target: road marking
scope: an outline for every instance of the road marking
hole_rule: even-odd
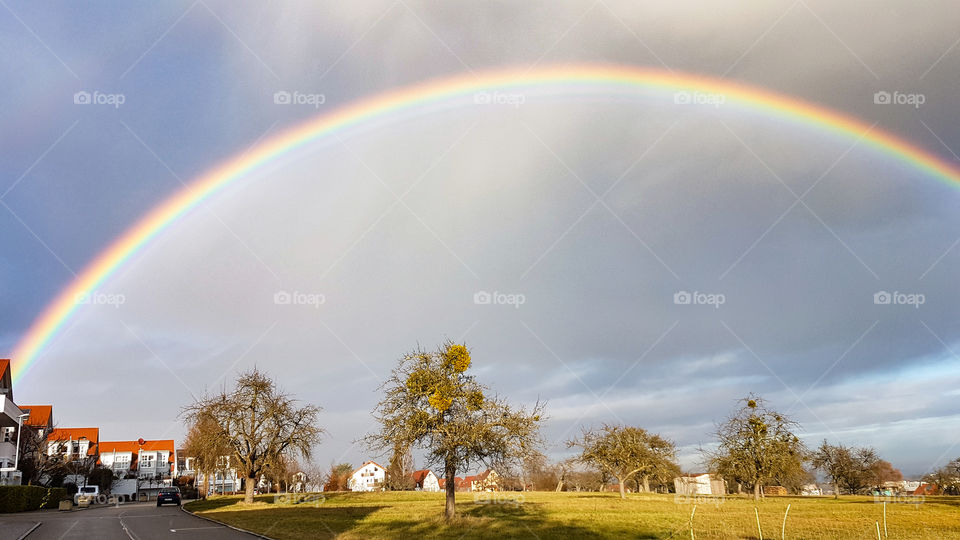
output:
[[[194,527],[174,529],[170,529],[170,531],[175,533],[179,531],[197,530],[206,529],[215,529],[224,528],[224,526],[207,526],[203,527]]]

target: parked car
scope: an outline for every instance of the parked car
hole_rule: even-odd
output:
[[[165,487],[158,490],[157,501],[157,507],[159,507],[166,503],[174,503],[179,507],[181,504],[181,493],[179,487]]]
[[[79,504],[81,498],[86,498],[90,504],[96,503],[99,493],[99,486],[82,486],[78,488],[78,492],[74,496],[74,504]]]

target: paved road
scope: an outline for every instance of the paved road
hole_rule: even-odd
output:
[[[28,540],[63,539],[149,540],[162,538],[218,540],[227,539],[238,539],[249,540],[256,537],[193,516],[181,511],[179,507],[173,506],[156,507],[155,503],[133,503],[116,506],[96,507],[68,512],[53,510],[13,514],[0,514],[0,539],[16,539],[36,523],[42,523],[28,536]]]

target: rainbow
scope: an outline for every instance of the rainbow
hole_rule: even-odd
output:
[[[627,66],[565,65],[524,70],[500,70],[461,75],[429,81],[365,98],[313,119],[264,141],[250,151],[218,165],[154,208],[104,250],[45,308],[13,350],[13,379],[19,380],[81,304],[76,300],[83,294],[94,291],[120,267],[171,224],[233,181],[294,150],[326,136],[376,120],[389,120],[417,110],[426,110],[459,100],[471,103],[480,92],[530,91],[572,88],[578,92],[595,93],[637,92],[643,90],[719,94],[729,103],[849,138],[860,139],[861,143],[951,185],[960,184],[960,170],[937,156],[903,139],[851,117],[801,100],[743,84],[702,76]]]

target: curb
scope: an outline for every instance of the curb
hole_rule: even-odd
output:
[[[265,540],[275,540],[273,538],[228,524],[219,521],[208,517],[203,516],[187,510],[182,505],[178,508],[183,512],[189,515],[220,525],[227,527],[236,531],[240,532]]]
[[[42,524],[42,522],[38,522],[36,523],[35,523],[33,527],[32,527],[21,535],[19,536],[17,540],[23,540],[26,538]]]

